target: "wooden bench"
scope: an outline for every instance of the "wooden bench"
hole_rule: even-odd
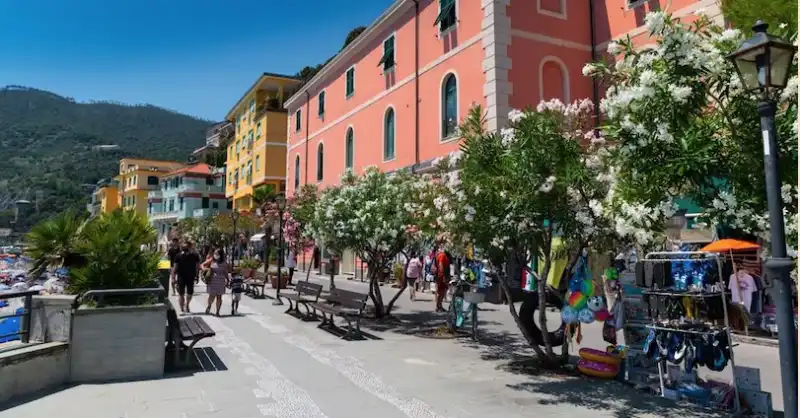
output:
[[[326,298],[325,302],[317,302],[308,304],[313,310],[315,316],[318,309],[322,314],[322,322],[318,327],[331,326],[335,326],[333,321],[335,314],[347,320],[348,328],[345,338],[361,338],[360,323],[369,294],[360,293],[334,288]],[[326,314],[330,315],[330,319],[327,318]],[[352,326],[355,321],[355,328]]]
[[[190,360],[188,353],[192,351],[196,343],[205,338],[216,336],[215,333],[210,327],[201,317],[187,317],[179,319],[174,309],[167,310],[167,319],[170,345],[174,353],[174,360],[175,366],[182,365],[188,365]],[[188,346],[183,343],[185,341],[191,342]]]
[[[252,276],[252,277],[244,279],[245,289],[245,293],[252,295],[255,298],[264,298],[264,290],[267,282],[267,278],[265,273],[259,271],[255,271]]]
[[[280,296],[286,298],[289,302],[289,307],[284,313],[290,313],[293,311],[304,316],[306,318],[314,317],[308,303],[317,303],[321,294],[323,289],[322,285],[312,283],[304,281],[301,281],[296,283],[295,289],[296,293],[281,293]],[[301,304],[307,312],[303,315],[299,310]],[[296,302],[293,305],[292,301]]]

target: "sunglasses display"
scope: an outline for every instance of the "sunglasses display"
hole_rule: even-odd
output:
[[[635,284],[641,291],[641,304],[650,323],[645,325],[646,335],[641,346],[642,356],[657,364],[661,396],[687,400],[703,406],[735,413],[740,410],[739,395],[734,379],[732,384],[697,379],[697,369],[702,367],[715,372],[729,371],[733,377],[734,359],[725,285],[722,279],[722,262],[716,254],[701,252],[654,252],[637,262],[635,268]],[[678,367],[683,378],[676,381],[667,378],[665,371],[668,365]]]

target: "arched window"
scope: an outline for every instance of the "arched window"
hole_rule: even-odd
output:
[[[457,87],[457,80],[455,74],[448,74],[443,81],[441,95],[441,118],[441,132],[442,138],[448,138],[455,135],[458,126]]]
[[[299,187],[300,181],[300,160],[299,156],[296,156],[294,168],[294,187],[296,192]]]
[[[323,170],[324,150],[323,145],[321,142],[318,146],[317,153],[317,181],[322,181],[323,179],[323,174],[324,168]]]
[[[569,85],[568,70],[565,64],[560,58],[553,56],[549,56],[542,59],[539,65],[539,80],[540,101],[555,99],[559,99],[564,103],[568,103],[570,99],[570,90]]]
[[[345,169],[352,169],[354,162],[354,132],[352,127],[347,129],[345,144]]]
[[[387,110],[385,114],[384,127],[384,161],[395,159],[395,114],[394,109],[390,107]]]

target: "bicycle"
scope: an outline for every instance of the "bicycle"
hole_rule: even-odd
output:
[[[463,278],[451,280],[447,295],[451,295],[448,309],[447,324],[451,330],[456,331],[463,327],[465,320],[469,317],[471,325],[472,340],[477,342],[477,335],[478,313],[477,305],[485,300],[485,294],[474,291],[479,287],[467,281]],[[464,306],[466,302],[466,309]]]

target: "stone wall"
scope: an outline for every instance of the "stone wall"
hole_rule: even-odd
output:
[[[69,342],[71,319],[72,315],[71,310],[76,297],[71,295],[43,295],[33,297],[32,302],[31,337],[31,342]]]
[[[61,387],[67,383],[69,376],[69,356],[67,343],[59,342],[46,343],[28,346],[0,353],[0,404],[12,401],[19,401],[30,395],[40,391]]]

